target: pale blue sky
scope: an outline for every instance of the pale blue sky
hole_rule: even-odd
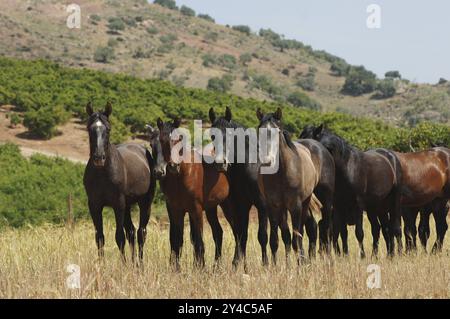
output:
[[[413,81],[436,83],[441,76],[450,79],[450,1],[444,0],[275,0],[177,0],[178,5],[186,5],[201,13],[206,13],[215,18],[217,23],[234,25],[239,24],[249,25],[253,30],[258,30],[262,27],[271,29],[289,38],[293,38],[310,45],[315,49],[323,49],[331,53],[344,58],[351,64],[362,64],[380,76],[390,69],[399,70],[404,77]],[[368,29],[366,25],[368,15],[366,11],[368,4],[378,4],[381,8],[381,29]]]

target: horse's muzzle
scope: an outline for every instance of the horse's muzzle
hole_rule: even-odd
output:
[[[177,163],[170,162],[169,164],[168,162],[167,169],[169,172],[177,174],[180,173],[180,164],[175,164]]]
[[[102,156],[94,156],[93,159],[94,166],[99,167],[104,167],[105,165],[106,160],[106,156],[104,155],[100,155]]]

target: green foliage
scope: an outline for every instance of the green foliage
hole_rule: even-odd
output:
[[[20,117],[17,113],[13,113],[9,115],[10,123],[10,127],[14,128],[15,127],[22,122],[21,118]]]
[[[183,15],[187,16],[194,17],[196,16],[196,12],[191,8],[184,5],[182,5],[180,9],[180,11]]]
[[[377,93],[375,97],[378,98],[388,98],[393,97],[396,93],[396,89],[395,84],[393,78],[385,78],[387,79],[380,80],[377,85]]]
[[[358,66],[354,67],[351,67],[342,90],[343,93],[355,96],[358,96],[364,94],[373,92],[376,88],[377,82],[376,75],[372,72],[367,70],[362,66]]]
[[[97,22],[101,21],[101,17],[100,16],[96,14],[93,14],[89,16],[90,20]]]
[[[93,57],[95,62],[102,63],[108,63],[115,58],[114,51],[115,50],[111,47],[105,46],[107,47],[98,47],[95,52]]]
[[[334,76],[346,76],[348,73],[350,69],[350,65],[348,65],[345,61],[341,60],[339,60],[331,64],[330,70]]]
[[[70,118],[70,114],[61,107],[57,106],[58,107],[46,107],[31,111],[25,114],[23,123],[25,127],[27,127],[30,133],[40,138],[49,139],[57,134],[57,130],[56,126],[64,123]]]
[[[217,63],[217,61],[216,56],[208,53],[202,56],[203,63],[202,63],[204,67],[209,67]]]
[[[401,75],[400,75],[399,71],[389,71],[385,73],[385,77],[388,78],[396,78],[401,79]]]
[[[234,69],[237,65],[237,61],[235,57],[232,55],[228,54],[224,54],[220,56],[219,57],[217,60],[217,64],[219,64],[221,66],[230,70]]]
[[[210,90],[224,93],[230,91],[232,87],[233,81],[233,77],[230,75],[226,74],[220,78],[218,77],[211,78],[208,82],[208,87],[207,85],[208,90]]]
[[[108,24],[107,26],[111,31],[116,32],[125,30],[125,28],[126,26],[124,21],[119,17],[112,17],[108,19]]]
[[[244,53],[240,55],[239,62],[245,66],[249,64],[252,60],[252,55],[249,53]]]
[[[232,29],[238,31],[247,35],[248,37],[251,33],[251,28],[249,26],[243,25],[235,25],[237,26],[233,26]]]
[[[209,32],[207,32],[204,36],[204,40],[207,42],[217,42],[219,35],[217,32],[211,31]]]
[[[198,14],[198,18],[200,18],[210,22],[215,23],[215,19],[210,16],[211,15],[205,14]]]
[[[29,224],[39,224],[45,222],[64,223],[67,215],[67,196],[72,193],[73,203],[73,212],[76,219],[87,216],[86,197],[82,182],[84,167],[58,158],[52,159],[39,155],[35,155],[28,160],[21,156],[19,148],[12,144],[0,145],[0,226],[7,225],[17,227]]]
[[[304,107],[313,110],[320,110],[320,104],[311,99],[308,95],[303,92],[299,91],[296,91],[288,95],[287,101],[293,105],[297,107]]]
[[[173,0],[155,0],[154,3],[167,8],[170,9],[174,10],[178,10],[178,8],[175,1]]]
[[[159,31],[156,27],[152,26],[148,27],[146,30],[149,34],[154,35],[158,34],[159,32]]]

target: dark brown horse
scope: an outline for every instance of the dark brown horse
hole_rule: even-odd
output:
[[[436,226],[438,238],[433,250],[438,251],[441,249],[446,230],[447,230],[446,211],[445,207],[450,196],[450,149],[442,147],[436,147],[425,151],[412,153],[395,153],[401,163],[403,174],[402,199],[401,203],[405,208],[403,214],[405,226],[404,230],[408,249],[412,247],[415,235],[415,225],[418,210],[422,210],[425,219],[432,210],[435,214]],[[422,238],[427,238],[426,229],[430,230],[422,222],[422,232],[419,227],[419,233]]]
[[[99,256],[103,256],[104,236],[103,232],[102,211],[105,206],[114,208],[116,227],[115,239],[124,260],[125,233],[132,250],[132,260],[135,260],[135,229],[131,217],[131,206],[137,202],[140,210],[140,219],[138,232],[139,258],[142,263],[143,251],[146,235],[146,229],[150,216],[152,203],[154,196],[156,180],[153,175],[153,160],[150,153],[145,147],[135,144],[127,144],[115,145],[110,143],[109,138],[111,127],[109,119],[113,107],[108,103],[104,112],[94,112],[90,102],[85,109],[89,117],[87,127],[89,133],[90,153],[90,158],[86,167],[84,177],[84,184],[88,199],[89,210],[96,230],[95,238],[99,252]]]
[[[319,181],[320,175],[316,170],[309,150],[301,144],[294,145],[287,131],[283,129],[281,121],[282,117],[282,111],[279,107],[276,112],[265,115],[258,108],[257,115],[260,122],[259,129],[265,129],[270,130],[267,148],[271,150],[267,157],[266,164],[272,165],[273,161],[278,162],[278,170],[273,174],[260,174],[258,182],[262,194],[269,218],[271,231],[270,240],[274,264],[276,260],[276,253],[278,246],[278,229],[281,225],[283,238],[290,231],[285,228],[288,210],[291,215],[293,235],[292,244],[295,251],[301,253],[297,255],[299,262],[304,255],[302,244],[303,231],[306,221],[310,219],[310,204],[312,199],[317,200],[313,193]],[[312,232],[307,235],[310,239],[309,256],[313,255],[315,251],[316,234]],[[286,248],[288,253],[290,243],[285,241]],[[277,136],[271,136],[274,131],[278,132]],[[307,227],[307,231],[315,230]],[[276,143],[274,148],[272,143]]]
[[[401,238],[400,182],[397,177],[397,172],[390,159],[379,150],[374,150],[362,152],[351,146],[344,139],[321,127],[310,129],[312,137],[321,142],[330,152],[334,159],[336,167],[336,185],[335,208],[334,242],[337,249],[337,237],[340,231],[344,246],[344,253],[348,253],[348,248],[346,242],[347,224],[356,224],[355,232],[360,248],[361,257],[365,256],[363,241],[364,234],[363,229],[362,215],[365,210],[372,226],[373,244],[373,254],[377,255],[380,226],[383,231],[389,255],[394,254],[394,237],[396,237],[400,252],[402,247]]]
[[[211,227],[216,247],[215,258],[217,262],[221,256],[223,232],[217,216],[217,206],[220,205],[227,219],[231,216],[231,205],[228,200],[229,194],[229,183],[226,175],[222,172],[217,171],[214,165],[205,163],[202,159],[202,155],[193,149],[190,155],[191,162],[184,161],[177,163],[171,158],[172,149],[177,143],[181,143],[181,139],[173,140],[172,132],[180,126],[180,120],[176,119],[172,122],[164,122],[159,118],[157,124],[159,130],[154,131],[151,135],[152,148],[157,162],[155,171],[160,181],[161,189],[165,196],[170,223],[170,229],[171,261],[178,271],[180,267],[179,262],[183,243],[184,219],[186,211],[189,215],[191,238],[194,248],[194,265],[201,267],[205,266],[204,254],[203,229],[203,211],[206,211],[206,216]],[[194,163],[194,157],[199,161]]]

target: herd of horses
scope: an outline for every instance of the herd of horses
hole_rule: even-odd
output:
[[[305,126],[299,141],[292,141],[290,134],[283,128],[282,111],[279,107],[274,113],[264,114],[258,109],[256,114],[260,127],[278,131],[278,154],[279,168],[275,174],[260,174],[263,163],[249,161],[249,140],[245,144],[245,161],[226,158],[230,155],[238,156],[238,149],[230,153],[223,147],[223,163],[208,164],[201,159],[202,154],[193,149],[190,155],[192,161],[175,162],[171,157],[172,148],[182,139],[174,140],[172,133],[182,124],[178,118],[165,122],[158,118],[157,127],[147,126],[151,150],[137,144],[111,145],[109,138],[111,127],[109,118],[113,108],[109,102],[103,111],[95,112],[90,102],[87,106],[90,158],[85,170],[84,183],[88,199],[88,206],[95,228],[95,236],[99,256],[103,256],[104,241],[102,214],[103,207],[112,207],[115,213],[116,227],[115,239],[124,261],[126,239],[130,245],[134,264],[136,231],[131,218],[131,206],[137,203],[140,210],[139,227],[137,231],[139,262],[142,262],[146,235],[157,179],[164,195],[170,223],[171,262],[178,270],[183,243],[184,221],[185,213],[189,215],[191,241],[194,248],[194,265],[201,267],[205,265],[203,234],[203,211],[210,225],[215,245],[215,260],[221,259],[223,231],[217,215],[219,205],[231,227],[235,241],[234,266],[245,260],[250,211],[253,206],[258,210],[258,237],[264,266],[268,264],[267,245],[269,241],[274,264],[279,244],[279,230],[288,255],[292,247],[299,263],[305,257],[302,242],[305,229],[309,239],[308,256],[315,257],[317,237],[319,241],[319,253],[329,254],[334,250],[336,254],[348,254],[348,225],[354,225],[361,258],[365,258],[363,222],[363,211],[367,214],[373,238],[373,255],[377,256],[380,234],[384,237],[389,257],[402,251],[401,222],[403,218],[406,251],[417,250],[416,239],[417,235],[416,220],[420,211],[419,240],[425,248],[430,235],[429,216],[433,214],[436,224],[437,239],[433,247],[434,252],[441,250],[447,227],[447,202],[450,196],[450,148],[436,147],[420,152],[400,153],[385,149],[375,149],[364,152],[350,145],[346,141],[323,126]],[[211,126],[223,132],[224,144],[228,129],[246,128],[234,120],[231,111],[227,106],[224,116],[217,116],[213,108],[208,112]],[[321,214],[321,220],[316,224],[314,212]],[[292,236],[288,221],[288,211],[291,218]]]

